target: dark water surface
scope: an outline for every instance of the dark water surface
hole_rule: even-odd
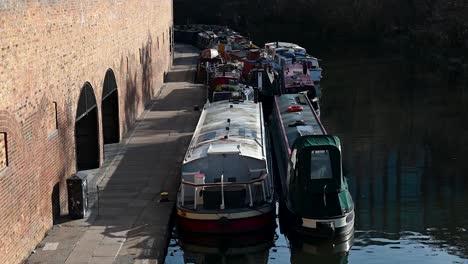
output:
[[[444,72],[436,72],[433,68],[412,63],[405,56],[395,55],[376,56],[365,50],[349,51],[340,49],[320,54],[311,53],[323,59],[322,65],[324,69],[322,108],[322,120],[328,132],[339,136],[342,141],[345,172],[349,179],[350,188],[356,207],[356,221],[354,237],[347,241],[293,243],[281,234],[278,227],[271,239],[245,238],[243,243],[227,243],[221,242],[205,247],[194,244],[181,247],[176,236],[171,241],[165,263],[383,263],[468,263],[468,159],[468,125],[466,81],[450,78]]]

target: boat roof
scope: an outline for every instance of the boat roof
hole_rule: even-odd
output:
[[[226,51],[226,53],[232,56],[234,56],[238,58],[245,58],[247,56],[248,50],[232,50],[230,51]]]
[[[234,41],[238,42],[239,41],[244,42],[242,41],[247,41],[249,40],[245,37],[241,35],[237,34],[233,35],[228,36],[228,39]]]
[[[283,42],[277,41],[279,42],[274,42],[266,43],[265,46],[266,49],[275,49],[282,48],[293,49],[296,51],[301,51],[302,53],[306,53],[306,49],[294,43],[287,42]]]
[[[276,61],[276,57],[279,57],[280,59],[284,59],[286,63],[290,63],[293,56],[296,61],[304,61],[311,62],[313,67],[319,67],[319,63],[317,58],[307,53],[306,49],[296,44],[287,42],[278,42],[278,46],[276,42],[265,43],[265,49],[268,50],[274,51],[274,54],[270,54],[270,56],[275,57],[275,60],[278,64],[278,61]],[[282,65],[277,65],[280,66]]]
[[[244,65],[243,62],[235,61],[231,61],[233,60],[222,63],[210,63],[209,68],[210,71],[220,71],[222,72],[223,70],[227,71],[240,70],[242,69]]]
[[[242,156],[246,156],[257,159],[265,160],[264,145],[264,141],[263,120],[261,108],[261,104],[248,101],[235,102],[223,101],[207,103],[204,108],[188,149],[184,160],[184,164],[203,158],[210,154],[237,153]]]
[[[280,50],[280,52],[278,52],[274,55],[277,57],[283,58],[287,60],[291,60],[293,56],[296,60],[305,61],[309,61],[313,62],[318,63],[318,58],[306,53],[297,53],[285,50]]]
[[[326,146],[330,147],[335,148],[339,151],[341,151],[341,145],[340,140],[337,136],[329,135],[310,135],[308,136],[304,136],[298,139],[294,144],[294,148],[297,149],[301,149],[311,147],[321,147]]]
[[[198,35],[202,37],[211,38],[217,38],[217,36],[214,32],[210,31],[201,31],[203,32],[199,32]]]
[[[241,70],[243,67],[243,63],[241,62],[230,62],[228,63],[223,63],[225,64],[217,63],[209,64],[208,70],[211,75],[211,78],[226,78],[239,79],[241,75]]]
[[[227,71],[225,72],[219,71],[215,71],[212,77],[212,79],[220,78],[224,78],[237,80],[240,78],[241,74],[239,71],[235,70],[231,71]]]
[[[303,68],[304,67],[302,63],[297,63],[293,64],[287,64],[283,70],[284,72],[284,76],[285,88],[297,87],[302,86],[314,86],[314,84],[310,77],[310,73],[309,69],[304,75]]]
[[[240,97],[245,100],[253,100],[254,98],[254,91],[253,87],[245,85],[246,84],[224,84],[222,85],[217,87],[214,91],[212,97],[212,101],[222,101],[215,99],[216,95],[221,98],[225,97],[220,94],[231,95],[230,98],[235,97],[236,97],[236,92],[238,97]],[[226,98],[222,100],[227,100],[227,98]]]
[[[305,94],[300,93],[298,94],[283,94],[280,96],[275,96],[275,103],[279,114],[280,120],[289,148],[291,149],[297,138],[307,135],[325,135],[326,132]],[[298,112],[287,111],[289,107],[302,107],[303,110]]]

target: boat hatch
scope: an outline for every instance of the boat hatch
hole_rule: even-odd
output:
[[[240,153],[240,145],[236,144],[210,144],[210,146],[208,149],[207,154],[231,154]]]
[[[342,174],[340,142],[338,138],[334,136],[324,135],[302,136],[294,145],[291,157],[294,172],[289,181],[289,190],[288,194],[294,211],[305,217],[314,218],[337,216],[341,215],[352,210],[352,201]]]
[[[341,152],[338,138],[334,136],[324,135],[308,135],[299,138],[294,145],[291,159],[294,159],[295,169],[300,171],[299,176],[307,178],[306,180],[328,179],[332,180],[328,182],[315,183],[311,191],[316,192],[322,192],[324,185],[329,184],[335,185],[336,189],[340,189],[342,184]],[[308,129],[304,126],[298,126],[298,133],[310,133],[313,131],[311,127]]]
[[[314,134],[314,130],[312,126],[308,125],[304,125],[302,126],[298,126],[296,127],[298,132],[301,135],[299,136],[312,135]]]

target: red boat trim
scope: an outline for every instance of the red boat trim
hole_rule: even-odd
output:
[[[276,108],[278,112],[280,124],[281,124],[281,127],[283,134],[284,139],[288,148],[288,154],[291,155],[291,150],[289,146],[289,143],[287,138],[286,133],[284,126],[283,120],[282,119],[281,112],[279,108],[276,96],[274,98]]]
[[[177,215],[183,218],[195,220],[209,221],[214,220],[216,221],[223,217],[230,220],[242,219],[247,218],[254,217],[272,212],[274,208],[271,204],[253,209],[249,209],[244,211],[230,212],[221,212],[217,211],[213,212],[199,212],[185,209],[178,207],[177,210]]]
[[[185,218],[179,215],[178,216],[178,224],[180,228],[184,231],[199,233],[239,233],[250,232],[254,230],[258,230],[270,228],[275,224],[274,212],[270,210],[270,212],[258,215],[252,217],[236,219],[227,219],[223,218],[215,220],[198,220]]]

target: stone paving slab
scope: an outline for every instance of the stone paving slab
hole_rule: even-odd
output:
[[[192,110],[194,105],[203,105],[206,92],[203,86],[191,84],[198,52],[192,47],[185,45],[176,45],[176,57],[187,63],[173,66],[175,72],[157,97],[137,121],[133,130],[129,132],[119,144],[106,145],[105,154],[106,160],[101,168],[88,171],[90,196],[93,207],[90,214],[84,219],[66,222],[53,228],[25,263],[126,263],[163,263],[168,240],[171,232],[170,227],[171,217],[174,211],[175,197],[179,182],[180,165],[201,112]],[[162,190],[169,192],[169,202],[159,202],[159,194]],[[46,243],[58,243],[55,250],[42,250]]]

